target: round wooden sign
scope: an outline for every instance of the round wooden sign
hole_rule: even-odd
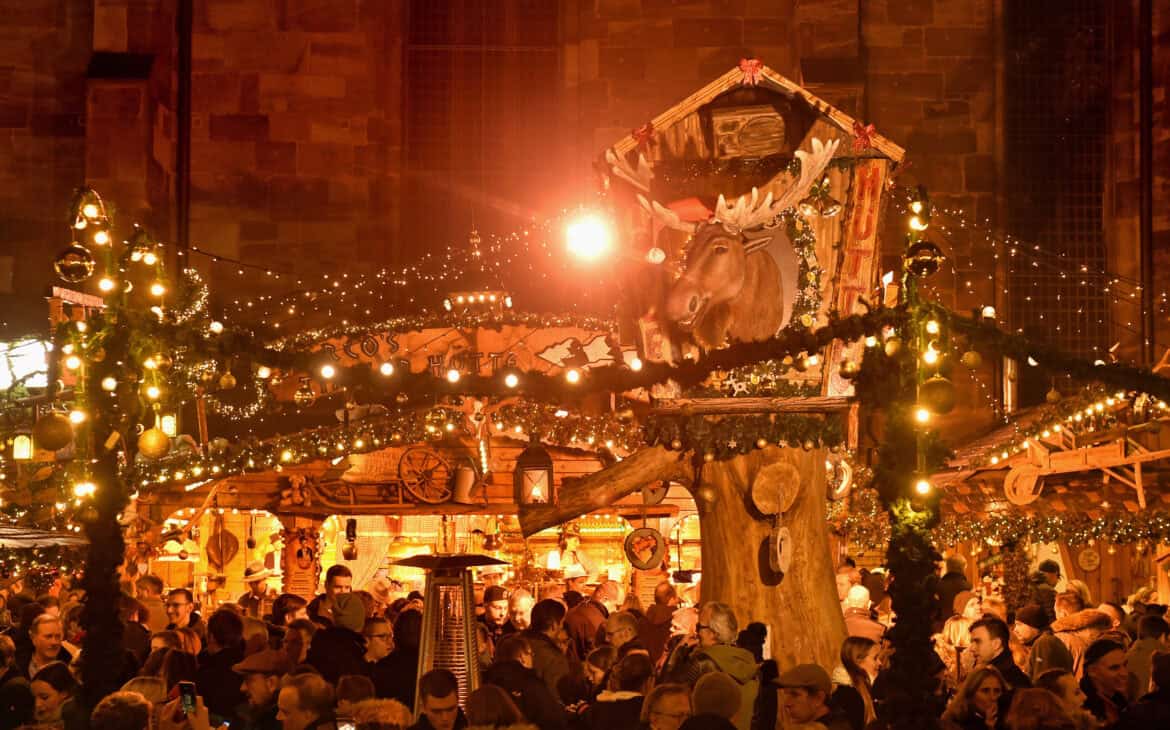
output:
[[[1099,568],[1101,560],[1099,551],[1093,547],[1086,547],[1078,553],[1077,560],[1078,566],[1083,570],[1087,572],[1094,572]]]
[[[771,569],[782,578],[789,570],[792,560],[792,540],[788,527],[776,525],[770,538],[769,561]]]
[[[656,529],[643,527],[634,530],[625,538],[624,549],[625,555],[633,567],[640,570],[649,570],[659,568],[667,551],[667,543],[664,537]]]
[[[644,486],[642,492],[643,504],[646,506],[655,506],[662,503],[666,497],[669,491],[670,481],[660,481]]]
[[[751,487],[751,499],[756,509],[765,516],[772,516],[788,510],[796,500],[799,492],[801,477],[798,468],[787,462],[775,462],[762,467],[757,473]]]

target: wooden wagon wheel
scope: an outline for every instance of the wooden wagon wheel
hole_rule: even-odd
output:
[[[452,468],[441,455],[425,446],[412,446],[404,452],[399,463],[399,476],[404,487],[420,501],[431,504],[438,504],[448,501],[452,495],[450,486],[452,474]]]
[[[1011,469],[1005,477],[1003,488],[1008,501],[1017,506],[1025,506],[1035,501],[1040,495],[1039,479],[1041,475],[1038,467],[1025,465]]]

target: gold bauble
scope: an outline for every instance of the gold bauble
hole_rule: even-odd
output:
[[[70,444],[73,438],[73,429],[68,417],[58,412],[51,412],[38,419],[33,428],[33,437],[35,445],[39,448],[51,451],[57,451]]]
[[[975,370],[982,366],[983,362],[983,358],[979,352],[974,350],[968,350],[961,356],[960,361],[964,366],[971,370]]]
[[[1062,396],[1059,390],[1053,387],[1046,394],[1046,401],[1051,404],[1056,404],[1061,400]]]
[[[237,384],[237,381],[234,375],[229,371],[222,374],[219,380],[219,388],[222,390],[230,390],[235,388]]]
[[[945,414],[953,410],[957,399],[955,387],[950,380],[940,375],[934,375],[920,386],[919,395],[919,400],[929,408],[934,414]]]
[[[671,449],[676,450],[681,450],[683,447],[683,442],[679,439],[673,439],[670,444]]]
[[[902,341],[900,337],[896,336],[892,336],[885,340],[884,345],[885,354],[890,357],[894,357],[901,351]]]
[[[145,431],[139,436],[137,444],[139,453],[149,459],[157,459],[162,457],[169,453],[171,446],[170,438],[160,428],[152,428]]]
[[[91,252],[86,248],[78,243],[74,243],[59,254],[54,262],[54,268],[59,277],[66,282],[73,284],[81,283],[92,275],[96,266],[96,262]]]
[[[944,255],[938,246],[928,241],[917,241],[908,247],[904,260],[905,269],[913,275],[920,278],[929,276],[937,272],[945,259]]]
[[[762,449],[768,445],[768,441],[764,438],[760,437],[762,438],[757,439],[756,444],[757,448]]]
[[[860,367],[858,363],[852,360],[845,359],[841,363],[839,369],[839,375],[846,380],[850,380],[856,377],[860,371]]]

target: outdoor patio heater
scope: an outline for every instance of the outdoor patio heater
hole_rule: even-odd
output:
[[[421,554],[395,561],[396,565],[426,569],[428,571],[425,585],[423,618],[418,667],[418,677],[433,669],[440,668],[450,670],[458,680],[458,703],[464,707],[467,696],[479,686],[478,654],[472,568],[490,565],[506,565],[507,562],[483,554]],[[415,706],[416,718],[421,707],[421,700],[416,687]]]

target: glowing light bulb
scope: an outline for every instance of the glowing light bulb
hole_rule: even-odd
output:
[[[293,457],[293,451],[286,449],[281,452],[280,456],[280,460],[286,463],[292,461]]]
[[[107,245],[110,241],[110,236],[108,232],[104,230],[99,230],[94,233],[93,240],[96,245]]]
[[[166,289],[165,285],[160,282],[156,281],[150,285],[150,293],[155,297],[162,297],[166,293]]]
[[[65,359],[65,363],[66,367],[71,370],[76,370],[80,368],[82,364],[81,360],[77,355],[71,355]]]
[[[319,372],[322,377],[326,379],[332,379],[336,374],[336,370],[334,366],[329,364],[325,364],[320,368]]]
[[[96,493],[96,486],[93,482],[87,481],[74,483],[73,490],[74,495],[79,499],[92,496]]]
[[[261,379],[266,379],[270,378],[272,374],[272,370],[267,366],[262,365],[257,368],[256,376]]]
[[[567,242],[569,251],[574,255],[584,260],[591,261],[597,260],[609,252],[612,242],[608,223],[600,216],[596,214],[587,214],[571,222],[567,229]]]
[[[456,368],[450,368],[446,373],[446,380],[450,383],[454,384],[458,382],[461,378],[461,374]]]
[[[519,377],[514,373],[509,373],[505,375],[504,384],[509,388],[516,388],[519,384]]]
[[[70,412],[69,417],[70,422],[76,425],[83,423],[86,419],[86,412],[79,410],[74,410]]]
[[[661,264],[665,261],[666,257],[665,251],[662,248],[654,247],[647,252],[646,257],[647,262],[656,265]]]
[[[214,334],[220,334],[224,331],[224,326],[221,322],[217,321],[212,321],[209,325],[209,330]]]
[[[148,252],[142,255],[142,261],[148,265],[154,265],[158,262],[158,258],[156,254],[152,252]]]
[[[924,351],[922,356],[923,360],[926,364],[933,365],[937,363],[939,359],[939,352],[931,346]]]
[[[931,418],[931,414],[929,410],[922,406],[918,406],[914,412],[914,417],[917,422],[925,424],[929,422]]]
[[[161,395],[161,389],[156,385],[151,385],[146,388],[145,392],[147,397],[151,400],[157,400]]]
[[[388,362],[383,362],[379,367],[379,371],[381,375],[388,377],[394,374],[394,367],[392,363]]]
[[[641,359],[637,357],[635,357],[630,360],[629,366],[631,370],[636,372],[641,371],[643,367],[643,363]]]
[[[579,371],[575,369],[569,369],[565,374],[566,381],[571,384],[575,384],[579,382],[581,378],[581,375]]]
[[[876,347],[878,343],[878,337],[870,335],[865,338],[865,346],[871,348]]]
[[[98,283],[98,288],[103,292],[108,292],[112,291],[116,288],[117,284],[111,277],[102,277]]]
[[[933,487],[930,481],[926,479],[919,479],[915,484],[915,489],[916,493],[923,496],[927,495],[931,492]]]
[[[940,323],[934,320],[930,320],[925,324],[926,331],[930,334],[935,335],[940,332]]]
[[[99,207],[93,203],[87,203],[82,206],[81,212],[84,217],[91,219],[97,218],[100,212]]]
[[[117,387],[117,380],[112,376],[107,376],[102,379],[101,384],[102,389],[108,392],[113,392]]]

